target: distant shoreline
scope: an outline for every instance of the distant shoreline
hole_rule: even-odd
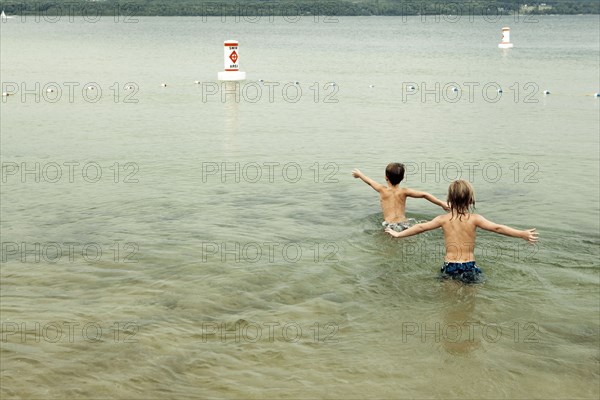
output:
[[[461,2],[454,0],[219,0],[172,0],[168,1],[152,0],[106,0],[98,1],[76,0],[57,0],[46,2],[26,3],[20,0],[10,1],[3,1],[2,8],[8,16],[22,17],[35,16],[40,18],[47,17],[105,17],[109,16],[140,17],[174,16],[181,17],[234,17],[250,19],[284,17],[289,19],[310,16],[339,17],[362,16],[393,16],[397,17],[428,16],[446,17],[446,19],[462,17],[482,17],[491,20],[505,16],[526,18],[531,16],[546,15],[600,15],[600,2],[596,0],[545,0],[545,2],[531,2],[524,0],[468,0]]]
[[[220,14],[216,15],[210,14],[206,15],[200,14],[141,14],[119,13],[89,13],[85,14],[49,13],[33,13],[28,13],[18,14],[6,13],[7,18],[15,18],[13,19],[35,17],[39,19],[46,17],[54,19],[58,17],[72,18],[83,17],[95,18],[104,17],[116,17],[118,16],[131,18],[144,17],[180,17],[203,18],[217,18],[234,17],[242,19],[247,18],[272,18],[276,17],[290,19],[299,19],[303,17],[324,17],[328,18],[347,17],[440,17],[438,18],[446,17],[449,21],[451,18],[460,19],[460,17],[469,18],[484,18],[489,21],[498,20],[504,17],[511,17],[524,19],[528,18],[544,16],[569,16],[600,15],[600,12],[578,13],[532,13],[522,14],[518,13],[486,15],[468,14],[461,15],[453,14],[312,14],[308,13],[304,14],[276,14],[272,15],[258,14]]]

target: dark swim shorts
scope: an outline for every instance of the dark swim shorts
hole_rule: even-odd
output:
[[[445,262],[441,269],[442,277],[445,278],[450,278],[460,280],[466,283],[476,283],[481,281],[481,277],[482,271],[477,266],[475,261],[468,261],[470,262],[458,263]]]

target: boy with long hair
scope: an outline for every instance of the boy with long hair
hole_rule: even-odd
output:
[[[441,227],[444,233],[446,253],[442,270],[444,276],[468,282],[476,281],[481,272],[475,263],[474,252],[477,227],[478,228],[505,235],[522,239],[533,245],[539,239],[535,228],[526,230],[518,230],[504,225],[500,225],[487,220],[482,216],[471,212],[475,204],[474,192],[470,183],[464,180],[458,180],[451,183],[448,190],[447,202],[450,209],[449,213],[436,217],[432,221],[415,225],[399,233],[386,227],[385,232],[395,237],[402,238],[418,234]]]

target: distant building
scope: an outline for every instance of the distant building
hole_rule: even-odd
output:
[[[531,13],[537,11],[547,11],[552,9],[553,7],[544,3],[542,3],[538,5],[531,5],[525,4],[520,7],[520,12],[523,13]]]
[[[528,13],[533,12],[535,8],[534,6],[530,6],[526,4],[525,4],[520,7],[520,11],[523,13]]]

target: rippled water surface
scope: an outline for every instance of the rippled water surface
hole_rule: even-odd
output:
[[[130,25],[107,18],[93,24],[80,20],[53,23],[14,19],[1,24],[1,77],[4,91],[18,91],[0,102],[2,174],[1,207],[1,396],[9,398],[599,398],[599,103],[599,24],[597,16],[548,16],[532,21],[461,19],[457,22],[383,17],[359,18],[340,17],[335,24],[311,19],[226,23],[217,18],[142,18]],[[392,160],[407,163],[406,185],[444,198],[449,181],[459,177],[473,182],[478,212],[492,220],[522,229],[536,227],[540,233],[539,246],[485,232],[479,233],[476,257],[487,278],[482,285],[464,286],[436,279],[443,256],[441,231],[398,241],[383,235],[377,194],[349,173],[356,167],[382,183],[385,165]],[[234,89],[214,82],[222,64],[222,41],[240,40],[240,64],[249,76],[236,103]],[[428,221],[442,211],[426,201],[410,199],[407,205],[408,217]],[[510,24],[514,48],[506,52],[497,48],[501,27]]]

